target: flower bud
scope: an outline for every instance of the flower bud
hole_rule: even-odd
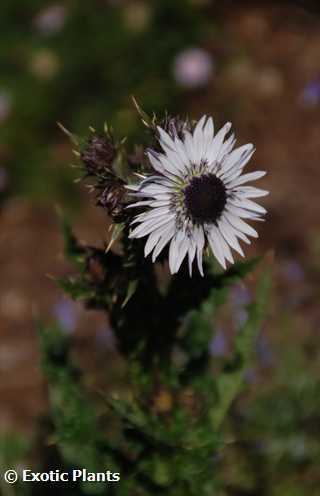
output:
[[[128,215],[128,210],[125,208],[127,204],[126,199],[127,191],[122,181],[118,179],[114,179],[106,183],[97,198],[97,204],[105,209],[114,222],[119,223],[125,221]]]
[[[106,171],[111,171],[112,163],[114,159],[116,154],[116,150],[114,145],[111,139],[103,136],[96,135],[89,139],[85,147],[82,151],[80,157],[82,161],[85,165],[87,171],[89,175],[98,175]]]

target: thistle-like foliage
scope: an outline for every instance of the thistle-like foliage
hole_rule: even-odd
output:
[[[205,277],[196,271],[191,279],[188,267],[182,264],[178,273],[171,277],[165,264],[169,254],[164,249],[157,263],[145,255],[145,242],[133,236],[131,224],[136,213],[130,206],[135,201],[127,187],[150,170],[150,164],[132,159],[133,153],[111,139],[110,133],[102,137],[92,136],[84,144],[80,154],[86,177],[90,176],[92,188],[99,206],[104,208],[115,225],[114,237],[120,234],[121,250],[114,253],[112,249],[96,248],[79,243],[73,235],[69,223],[64,220],[63,226],[67,255],[79,272],[71,278],[58,280],[59,284],[71,297],[107,314],[115,335],[118,350],[126,362],[129,394],[112,396],[104,396],[105,411],[99,417],[100,408],[87,398],[81,378],[68,355],[69,339],[57,329],[40,331],[46,369],[50,385],[56,442],[62,459],[69,464],[82,465],[97,471],[104,464],[121,473],[121,483],[107,488],[115,495],[212,495],[221,488],[221,479],[217,474],[218,455],[225,446],[221,427],[232,403],[242,386],[244,374],[251,358],[252,345],[260,328],[265,309],[269,282],[267,275],[260,276],[255,299],[247,309],[249,317],[237,334],[232,356],[219,365],[219,373],[213,376],[209,345],[215,330],[215,319],[231,285],[242,279],[256,267],[258,260],[238,262],[224,272],[217,272],[214,257],[204,257]],[[143,116],[152,143],[157,141],[157,125],[161,122],[171,139],[182,139],[193,130],[194,123],[168,117],[161,121]],[[190,194],[182,189],[179,194],[184,202],[188,203]],[[104,485],[95,487],[95,494],[104,494],[106,489]],[[111,437],[107,426],[111,421],[116,430]],[[87,446],[86,456],[82,456],[80,445]],[[213,191],[216,195],[216,185],[211,180]],[[201,250],[206,248],[204,240]]]

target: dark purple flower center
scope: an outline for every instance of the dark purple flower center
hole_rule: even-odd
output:
[[[184,190],[184,200],[188,215],[194,222],[199,223],[209,222],[214,223],[219,219],[225,207],[227,198],[226,189],[223,182],[213,174],[209,173],[201,176],[197,176],[193,177],[188,185]]]

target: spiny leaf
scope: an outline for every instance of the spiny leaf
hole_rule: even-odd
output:
[[[110,241],[105,251],[107,253],[111,248],[114,243],[119,237],[124,229],[125,225],[123,224],[116,224],[112,225],[112,232]]]
[[[248,260],[242,261],[238,261],[227,270],[215,276],[217,285],[229,285],[241,280],[247,276],[247,275],[255,270],[258,264],[262,261],[262,257],[258,256]],[[211,263],[211,272],[213,267]]]
[[[136,109],[141,118],[142,122],[146,127],[150,128],[154,126],[154,119],[150,118],[150,116],[141,108],[136,99],[134,96],[131,96],[131,98]]]
[[[136,291],[136,290],[138,286],[138,280],[132,280],[134,281],[130,281],[128,286],[127,293],[126,297],[121,306],[122,309],[126,306],[129,301]]]
[[[95,295],[94,290],[88,286],[86,282],[79,279],[67,278],[57,278],[56,281],[59,286],[74,300],[83,300],[93,298]]]
[[[218,402],[216,407],[214,408],[211,416],[215,429],[218,429],[235,397],[241,388],[245,371],[250,361],[254,342],[260,329],[265,312],[271,280],[269,273],[264,273],[261,278],[257,290],[256,301],[248,306],[248,318],[241,330],[238,332],[235,344],[235,349],[233,357],[226,365],[216,381],[216,385],[218,394]]]
[[[79,146],[80,142],[78,136],[74,134],[63,126],[62,123],[58,122],[57,123],[58,127],[63,131],[63,133],[67,135],[74,145]]]
[[[72,231],[71,225],[69,221],[65,215],[64,216],[60,210],[58,213],[61,225],[64,242],[64,247],[65,253],[68,259],[72,262],[81,270],[83,270],[85,265],[85,258],[84,249],[80,245],[77,240]]]

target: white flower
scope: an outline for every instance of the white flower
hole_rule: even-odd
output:
[[[234,262],[230,247],[243,256],[244,255],[238,239],[250,244],[248,236],[258,237],[257,232],[242,219],[260,220],[266,210],[250,199],[265,196],[269,192],[244,184],[258,179],[265,175],[264,171],[259,171],[243,174],[243,170],[254,152],[254,145],[248,144],[234,149],[235,140],[233,133],[229,138],[225,139],[232,126],[229,122],[214,135],[213,119],[203,116],[195,127],[193,133],[185,129],[180,136],[172,130],[170,135],[158,126],[159,140],[163,153],[148,150],[148,155],[155,172],[152,176],[142,176],[139,184],[128,187],[139,200],[129,207],[142,207],[147,210],[136,216],[131,225],[137,224],[130,234],[130,238],[148,237],[145,247],[145,257],[152,253],[153,263],[165,246],[169,243],[169,266],[172,274],[177,273],[185,257],[189,259],[189,270],[191,275],[193,262],[196,257],[200,273],[203,275],[202,259],[204,250],[208,245],[222,267],[226,269],[226,259],[230,264]]]

